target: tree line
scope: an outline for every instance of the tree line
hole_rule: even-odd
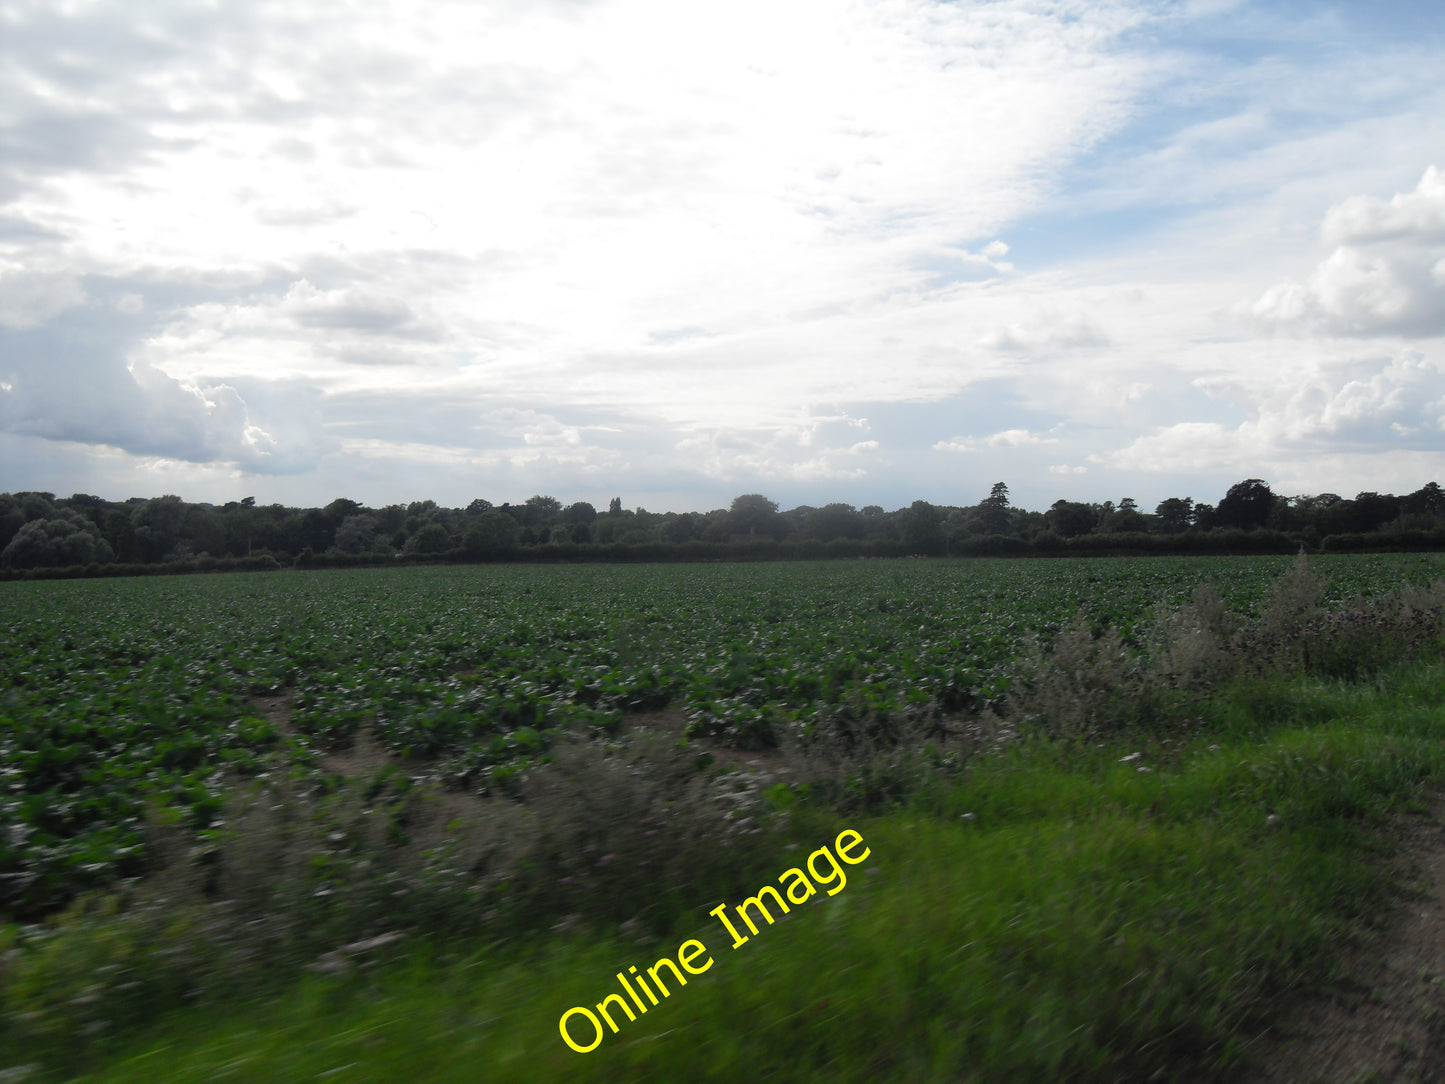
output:
[[[260,505],[251,497],[220,505],[187,502],[174,495],[114,502],[82,493],[64,499],[45,492],[0,493],[0,574],[12,577],[62,569],[83,574],[334,566],[412,561],[545,560],[655,560],[1134,553],[1275,552],[1445,548],[1445,491],[1433,481],[1406,496],[1365,492],[1348,499],[1332,493],[1288,497],[1276,494],[1264,480],[1253,478],[1237,483],[1215,504],[1171,496],[1146,513],[1131,498],[1093,503],[1059,500],[1043,512],[1014,507],[1003,481],[974,505],[946,506],[919,500],[893,511],[841,503],[785,509],[761,494],[740,494],[727,509],[674,514],[623,508],[619,497],[603,512],[584,500],[565,506],[553,496],[536,495],[519,505],[476,499],[464,508],[446,508],[430,500],[372,508],[342,497],[319,509]]]

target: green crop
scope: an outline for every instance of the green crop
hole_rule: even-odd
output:
[[[228,785],[277,767],[276,755],[341,748],[364,730],[412,772],[484,792],[542,757],[561,728],[617,729],[625,715],[670,707],[686,714],[690,732],[741,745],[767,745],[789,726],[803,735],[823,717],[865,729],[968,715],[1002,702],[1023,643],[1068,627],[1079,613],[1130,638],[1157,607],[1176,607],[1202,579],[1212,579],[1230,606],[1251,608],[1290,559],[1250,557],[1112,560],[870,561],[798,564],[444,567],[0,584],[0,910],[27,920],[48,913],[83,891],[145,872],[148,820],[178,823],[197,833],[215,829]],[[1433,555],[1316,558],[1335,599],[1438,577],[1443,564]],[[254,698],[283,692],[292,698],[289,731],[269,723]]]

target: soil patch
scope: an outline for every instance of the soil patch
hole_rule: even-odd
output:
[[[747,773],[760,785],[769,785],[779,782],[789,782],[798,778],[801,765],[783,749],[745,750],[731,747],[716,739],[693,737],[688,739],[689,747],[711,754],[716,764]],[[630,730],[643,732],[654,731],[676,736],[679,741],[685,736],[689,721],[685,712],[675,707],[660,710],[626,715],[625,721]]]
[[[381,744],[368,732],[361,730],[356,733],[348,747],[323,753],[320,766],[323,772],[350,778],[368,777],[392,759]],[[281,731],[292,737],[305,740],[292,721],[294,693],[288,690],[274,695],[252,698],[252,704],[255,710]]]
[[[1341,980],[1303,997],[1286,1012],[1280,1023],[1254,1041],[1249,1052],[1258,1066],[1245,1080],[1251,1084],[1364,1084],[1421,1084],[1445,1081],[1445,795],[1435,795],[1429,814],[1406,821],[1397,858],[1413,886],[1386,927],[1346,954],[1340,965]]]

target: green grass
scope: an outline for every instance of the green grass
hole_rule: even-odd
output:
[[[682,1081],[951,1081],[1229,1079],[1242,1068],[1242,1044],[1294,990],[1320,981],[1338,950],[1385,920],[1401,874],[1389,860],[1393,826],[1419,809],[1445,774],[1445,665],[1431,659],[1388,668],[1369,683],[1242,679],[1198,706],[1202,717],[1189,732],[1135,731],[1098,743],[1021,742],[1000,755],[976,759],[959,778],[921,791],[909,806],[880,816],[851,818],[805,802],[792,809],[794,852],[771,836],[756,866],[780,874],[845,826],[860,830],[872,852],[835,897],[811,900],[734,951],[703,898],[669,936],[635,940],[616,933],[574,931],[527,944],[413,946],[399,958],[342,978],[311,975],[246,1002],[181,1009],[142,1029],[80,1050],[32,1049],[22,1056],[52,1066],[54,1078],[105,1081]],[[715,965],[587,1055],[573,1053],[559,1039],[557,1018],[572,1005],[591,1005],[616,988],[614,973],[673,953],[686,936],[705,941]],[[771,878],[740,883],[733,905]]]

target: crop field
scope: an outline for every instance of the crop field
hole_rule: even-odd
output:
[[[849,1015],[807,1029],[814,1054],[784,1042],[773,1061],[809,1072],[848,1061],[862,1080],[883,1064],[914,1065],[917,1079],[956,1079],[963,1063],[990,1079],[1129,1079],[1194,1065],[1233,1072],[1240,1034],[1382,907],[1388,872],[1363,861],[1387,823],[1445,773],[1440,747],[1445,560],[1437,555],[1242,558],[433,567],[0,584],[0,1031],[64,1079],[115,1057],[117,1070],[177,1040],[196,1053],[194,1079],[215,1079],[235,1038],[211,1040],[212,1008],[246,994],[261,1015],[236,1017],[237,1035],[259,1027],[269,1051],[247,1079],[292,1079],[355,1064],[438,1057],[449,1045],[395,1035],[322,1065],[368,1015],[446,1021],[473,1010],[492,1022],[524,972],[528,991],[484,1056],[497,1062],[548,1050],[532,1079],[693,1079],[786,1003],[790,1022],[833,1000],[848,969],[951,943],[948,981],[922,961],[847,978]],[[559,1041],[556,1022],[604,957],[631,958],[647,938],[713,937],[699,917],[778,872],[790,851],[855,827],[877,848],[879,868],[732,967],[754,1001],[750,1026],[729,1030],[740,987],[716,980],[669,1009],[688,1038],[611,1045],[586,1063]],[[404,939],[387,974],[489,975],[487,993],[404,992],[347,970],[349,956]],[[328,1007],[308,1010],[304,1042],[285,1021],[293,987],[358,997],[344,1026]],[[874,1030],[857,1026],[884,987],[888,1004],[931,1006]],[[973,1020],[964,1054],[938,1020]],[[818,945],[848,913],[849,944]],[[897,1036],[878,1050],[852,1044],[868,1031]],[[475,1079],[458,1054],[438,1079]],[[432,936],[452,954],[428,964]],[[103,1032],[105,1051],[74,1043]]]
[[[1130,634],[1158,608],[1179,605],[1197,583],[1210,578],[1231,606],[1248,609],[1289,559],[1211,557],[1114,561],[858,562],[817,564],[423,568],[0,585],[4,616],[0,650],[0,908],[25,918],[44,914],[82,891],[143,870],[146,809],[172,809],[196,833],[210,830],[228,783],[260,771],[266,753],[288,744],[299,758],[346,743],[359,728],[439,782],[480,793],[497,786],[545,752],[558,727],[616,728],[627,713],[673,705],[688,714],[691,732],[746,746],[768,745],[780,731],[840,710],[874,720],[958,718],[994,704],[1008,687],[1012,663],[1027,637],[1048,636],[1079,614]],[[1433,555],[1322,558],[1315,563],[1337,601],[1439,576],[1444,565]],[[257,711],[256,696],[283,693],[294,696],[289,734]]]

